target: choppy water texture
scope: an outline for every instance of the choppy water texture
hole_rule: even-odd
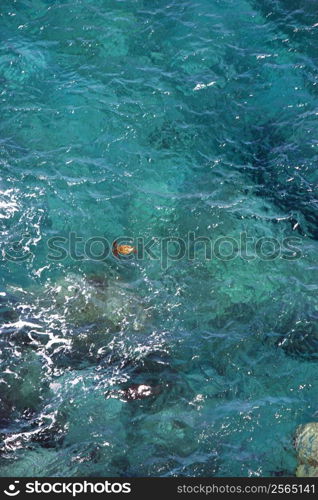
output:
[[[318,10],[314,0],[120,0],[0,0],[1,185],[1,375],[0,379],[1,475],[102,476],[256,476],[294,475],[296,466],[293,437],[297,425],[318,419],[317,245],[318,241],[317,170]],[[188,235],[189,230],[216,240],[220,235],[237,237],[242,231],[253,237],[299,238],[302,257],[296,260],[205,260],[202,245],[195,260],[170,260],[166,270],[154,259],[119,261],[110,256],[101,263],[91,259],[52,261],[47,258],[47,239],[53,236],[67,237],[71,231],[83,238],[128,236],[145,238]],[[23,249],[32,253],[25,262],[7,261],[8,251],[19,257]]]

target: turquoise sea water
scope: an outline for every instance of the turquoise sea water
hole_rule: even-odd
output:
[[[1,291],[0,476],[260,476],[293,475],[297,464],[292,441],[297,425],[318,419],[318,387],[317,376],[318,341],[317,266],[318,230],[317,177],[318,12],[316,1],[275,0],[2,0],[0,7],[0,155]],[[214,242],[221,237],[271,238],[278,242],[297,236],[301,257],[268,259],[261,258],[205,259],[204,246],[198,244],[195,258],[169,259],[167,265],[146,255],[143,259],[91,258],[77,259],[69,255],[59,260],[49,259],[48,240],[55,236],[69,240],[71,232],[82,238],[79,249],[91,238],[155,238],[154,252],[164,237],[187,238],[189,231]]]

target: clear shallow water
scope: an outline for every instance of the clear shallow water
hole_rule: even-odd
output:
[[[317,227],[317,26],[315,2],[234,1],[165,2],[161,1],[2,1],[0,9],[1,153],[1,220],[3,261],[1,265],[1,475],[148,476],[252,476],[293,475],[296,464],[292,437],[297,425],[317,419]],[[221,236],[238,237],[242,231],[253,237],[300,237],[301,259],[206,261],[201,247],[195,260],[170,261],[166,270],[149,258],[124,262],[109,257],[103,262],[47,259],[47,239],[53,236],[68,237],[72,231],[85,239],[104,235],[111,241],[121,235],[146,238],[187,235],[190,230],[214,240]],[[4,258],[16,240],[33,255],[21,263]],[[132,400],[132,391],[142,384],[153,394]]]

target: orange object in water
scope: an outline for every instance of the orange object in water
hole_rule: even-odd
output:
[[[118,257],[121,255],[130,255],[133,253],[137,253],[137,251],[135,247],[130,245],[122,244],[123,245],[118,245],[116,241],[113,244],[112,251],[114,256]]]

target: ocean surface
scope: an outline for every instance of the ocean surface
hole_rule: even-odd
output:
[[[317,261],[318,239],[317,163],[318,155],[318,9],[315,0],[0,0],[0,216],[1,238],[0,296],[0,476],[294,476],[297,460],[292,439],[298,425],[318,420],[318,342]],[[137,247],[137,254],[115,258],[106,246],[119,238]],[[212,258],[205,250],[210,243],[215,246]],[[181,255],[181,238],[187,250]]]

